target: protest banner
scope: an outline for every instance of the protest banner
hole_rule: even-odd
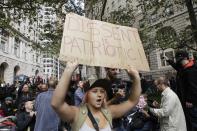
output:
[[[108,23],[95,20],[91,20],[81,16],[71,13],[66,15],[66,20],[64,26],[64,30],[62,40],[60,54],[60,60],[65,61],[76,60],[81,64],[92,66],[98,66],[125,69],[129,65],[133,66],[139,70],[148,71],[149,69],[148,63],[146,58],[142,44],[139,36],[138,31],[136,28],[127,27]]]

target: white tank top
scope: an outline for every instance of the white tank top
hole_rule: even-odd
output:
[[[81,131],[97,131],[95,129],[90,127],[84,122],[84,123],[80,129],[78,130]],[[100,131],[112,131],[110,125],[108,123],[107,126],[104,128],[98,130]]]

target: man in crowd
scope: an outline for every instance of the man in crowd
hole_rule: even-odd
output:
[[[107,94],[108,98],[107,104],[117,104],[121,102],[122,102],[122,100],[125,96],[125,89],[122,84],[122,81],[118,79],[117,78],[118,70],[114,68],[106,68],[106,75],[107,73],[106,79],[108,79],[111,83],[111,88],[110,86],[107,90]],[[125,130],[123,126],[123,122],[121,118],[117,118],[119,119],[113,119],[113,127],[114,131],[121,131]]]
[[[139,73],[141,81],[142,94],[143,94],[147,91],[148,87],[148,84],[146,80],[143,76],[142,73]]]
[[[46,84],[42,84],[41,88],[41,92],[44,92],[48,90],[48,85]]]
[[[21,106],[20,110],[17,116],[17,131],[34,131],[35,121],[36,117],[36,113],[33,109],[33,101],[31,101],[27,100],[27,101],[22,103]]]
[[[197,98],[196,100],[197,92],[197,65],[194,61],[194,60],[189,58],[189,54],[185,51],[178,51],[175,56],[176,60],[176,63],[172,63],[174,62],[170,60],[167,60],[173,68],[175,68],[177,71],[176,84],[177,82],[177,95],[178,95],[183,107],[186,118],[187,126],[187,130],[190,131],[196,131],[197,129]]]
[[[52,79],[50,79],[49,82],[49,87],[48,91],[40,93],[37,97],[35,103],[35,107],[36,113],[37,111],[36,118],[35,131],[58,131],[58,127],[60,123],[60,120],[58,116],[52,108],[50,102],[51,104],[51,100],[55,87],[56,89],[56,84],[57,84],[56,80]]]
[[[187,131],[186,126],[185,118],[183,110],[179,99],[177,95],[168,87],[169,81],[163,77],[159,77],[155,82],[156,87],[158,90],[158,91],[162,92],[161,96],[162,95],[160,107],[156,108],[149,108],[150,113],[151,112],[158,117],[159,117],[160,121],[160,130],[163,131]],[[158,106],[155,104],[154,102],[154,106]]]

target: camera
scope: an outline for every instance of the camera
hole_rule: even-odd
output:
[[[119,89],[126,89],[126,86],[123,84],[112,84],[112,87],[113,93],[117,93]]]

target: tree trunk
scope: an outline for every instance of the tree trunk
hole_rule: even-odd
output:
[[[189,16],[191,24],[192,29],[193,37],[195,41],[196,44],[197,42],[197,22],[194,10],[192,2],[192,0],[185,0],[186,4],[189,14]]]
[[[102,8],[101,13],[100,20],[103,21],[103,18],[105,11],[107,0],[103,0]],[[96,74],[97,78],[100,78],[101,71],[100,67],[95,67]]]
[[[107,0],[104,0],[103,3],[101,15],[101,19],[99,20],[103,21],[103,18],[106,6]]]

